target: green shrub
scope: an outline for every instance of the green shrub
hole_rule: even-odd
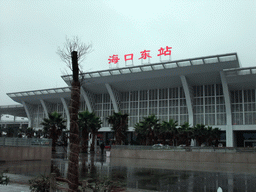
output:
[[[50,190],[50,178],[49,176],[41,175],[33,179],[29,180],[30,188],[31,192],[49,192]]]
[[[8,176],[4,175],[4,174],[8,172],[8,170],[5,170],[1,172],[0,175],[0,184],[3,185],[8,185],[10,180]]]

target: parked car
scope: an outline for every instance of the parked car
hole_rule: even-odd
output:
[[[41,139],[41,145],[49,145],[50,143],[51,142],[47,139]]]
[[[31,145],[40,145],[41,144],[39,139],[35,139],[31,141]]]
[[[34,139],[31,141],[31,145],[49,145],[50,143],[51,142],[47,139]]]
[[[64,142],[62,141],[57,141],[56,144],[58,146],[63,146],[64,144]]]
[[[151,147],[157,149],[164,148],[164,145],[160,144],[155,144]]]

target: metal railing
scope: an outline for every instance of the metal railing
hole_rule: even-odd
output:
[[[0,107],[1,108],[5,109],[8,108],[23,108],[23,105],[3,105],[1,106]]]
[[[139,65],[127,67],[104,70],[89,72],[81,74],[80,78],[82,78],[89,79],[97,77],[108,76],[127,74],[147,71],[151,71],[164,69],[173,68],[177,68],[196,65],[203,65],[208,64],[226,62],[239,60],[236,53],[230,53],[228,54],[218,55],[203,57],[196,58],[171,61],[156,63],[151,64]],[[64,75],[62,77],[64,81],[68,81],[72,79],[72,75]]]
[[[251,152],[255,153],[256,152],[256,148],[254,147],[242,147],[238,148],[228,147],[189,147],[171,146],[160,146],[162,147],[157,146],[153,146],[137,145],[112,145],[111,148],[113,149],[117,149],[136,150],[157,150],[176,151],[195,152],[221,152],[228,153],[247,152]]]
[[[229,77],[234,76],[249,75],[255,75],[256,73],[256,67],[249,67],[245,68],[241,68],[229,69],[225,69],[223,70],[226,76]]]
[[[0,137],[0,146],[52,146],[52,141],[51,139],[47,139],[31,138],[12,138],[4,137]]]
[[[0,124],[27,124],[30,122],[27,120],[0,120]]]
[[[42,95],[53,94],[62,93],[69,92],[67,93],[71,92],[71,88],[69,87],[62,87],[60,88],[56,88],[46,89],[30,91],[20,92],[8,93],[6,94],[10,97],[18,97],[27,96]]]

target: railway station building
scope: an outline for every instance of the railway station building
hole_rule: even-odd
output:
[[[111,69],[106,70],[83,73],[83,83],[81,87],[80,111],[87,110],[94,113],[102,119],[102,128],[98,131],[106,137],[110,137],[111,129],[107,122],[106,118],[114,112],[120,112],[129,114],[129,128],[130,136],[132,136],[134,131],[134,125],[148,115],[155,114],[162,121],[167,121],[171,119],[177,120],[179,125],[187,122],[192,126],[199,124],[203,124],[220,128],[224,134],[223,140],[227,147],[233,147],[256,146],[256,96],[255,92],[256,84],[256,67],[245,68],[241,68],[237,53],[231,53],[229,54],[217,55],[173,61]],[[0,114],[8,114],[28,118],[28,127],[32,127],[38,129],[43,127],[40,124],[44,118],[48,117],[48,113],[56,111],[62,114],[67,121],[67,129],[70,123],[68,107],[70,101],[71,85],[72,75],[66,75],[61,78],[67,83],[67,87],[19,92],[7,93],[10,98],[20,104],[15,106],[0,106]]]

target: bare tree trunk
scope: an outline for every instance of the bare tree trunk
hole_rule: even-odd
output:
[[[87,153],[88,151],[87,152],[88,144],[88,132],[86,131],[82,131],[82,153]]]
[[[68,180],[70,181],[69,186],[69,192],[76,192],[78,189],[78,179],[79,181],[78,174],[78,161],[80,148],[79,143],[80,145],[78,119],[78,115],[80,100],[80,83],[78,79],[78,69],[77,56],[77,52],[73,51],[72,54],[73,79],[72,85],[71,96],[71,101],[69,110],[70,114],[70,152],[68,170]]]
[[[95,142],[96,134],[98,133],[92,133],[92,142],[90,151],[93,152],[95,151]]]
[[[118,127],[118,128],[116,132],[116,145],[121,145],[121,129],[120,131],[121,127]]]
[[[57,129],[55,125],[54,124],[51,128],[51,137],[49,138],[52,138],[52,151],[54,151],[55,153],[56,149],[56,144],[58,135],[57,137],[57,130],[56,132]]]

